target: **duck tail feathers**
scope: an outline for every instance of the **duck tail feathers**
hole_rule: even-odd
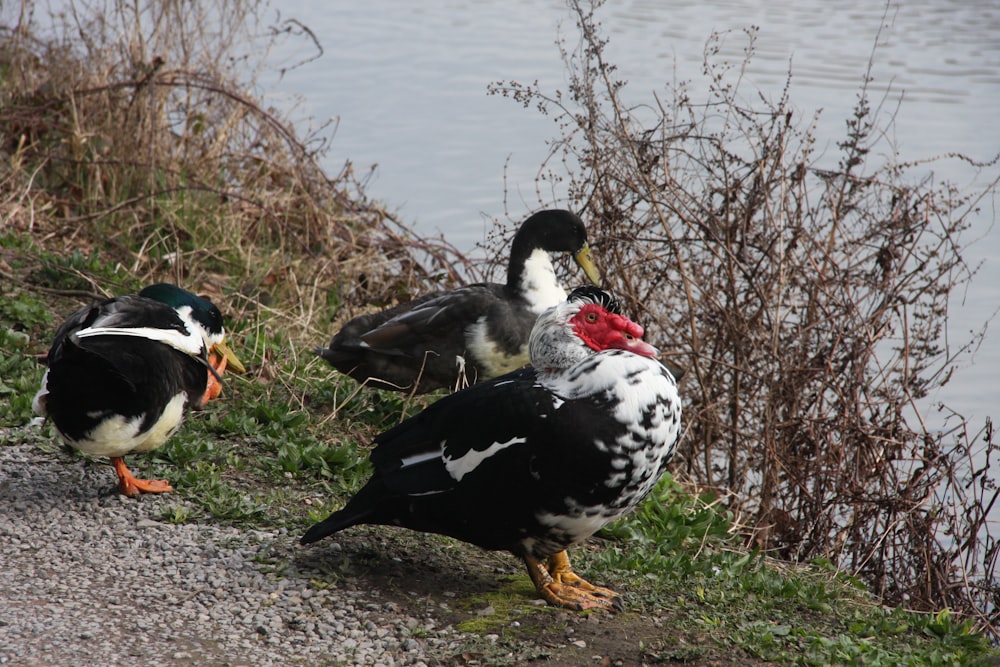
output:
[[[311,526],[300,539],[300,544],[308,544],[313,543],[344,529],[365,522],[369,512],[364,510],[359,511],[349,505],[344,508],[333,513],[324,520]]]

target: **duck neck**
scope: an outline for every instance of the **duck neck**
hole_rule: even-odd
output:
[[[511,260],[508,272],[507,289],[525,299],[533,311],[538,313],[565,300],[566,293],[557,280],[548,252],[540,248],[534,248],[529,251],[520,250],[517,254],[512,250]]]
[[[558,374],[594,354],[573,331],[568,322],[570,315],[562,308],[550,309],[540,316],[529,338],[529,353],[531,365],[544,374]]]

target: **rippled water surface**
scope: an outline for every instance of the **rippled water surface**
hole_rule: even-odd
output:
[[[339,125],[328,165],[333,174],[349,158],[360,173],[377,164],[367,190],[424,233],[440,231],[462,249],[471,250],[490,226],[485,216],[521,218],[527,210],[561,203],[550,194],[536,194],[534,177],[558,129],[552,121],[503,98],[486,96],[488,83],[499,80],[539,81],[546,90],[565,89],[565,72],[555,41],[561,35],[575,45],[575,25],[563,2],[534,0],[419,2],[392,0],[327,3],[289,0],[280,3],[283,16],[299,18],[319,37],[324,51],[322,58],[263,83],[264,90],[302,94],[305,112],[318,118],[337,117]],[[832,163],[873,51],[872,98],[898,113],[890,143],[882,147],[909,161],[958,152],[986,161],[1000,150],[997,113],[1000,103],[1000,2],[913,0],[886,5],[860,0],[712,0],[696,3],[667,0],[611,2],[598,13],[610,42],[607,54],[628,84],[626,102],[647,102],[670,81],[690,81],[695,96],[706,88],[701,73],[705,43],[713,32],[722,32],[721,53],[738,63],[748,43],[744,29],[757,26],[755,50],[742,90],[778,98],[792,70],[791,101],[806,116],[822,108],[817,134]],[[987,262],[962,302],[953,306],[949,326],[952,339],[964,339],[1000,306],[1000,230],[993,228],[994,202],[987,200],[968,237],[983,239],[973,246],[967,259]],[[953,382],[936,397],[980,423],[988,415],[1000,416],[995,378],[1000,368],[1000,335],[993,331],[975,356],[966,356]],[[985,185],[998,168],[981,173],[954,159],[928,164],[926,172],[966,187]],[[285,59],[314,55],[304,48]]]

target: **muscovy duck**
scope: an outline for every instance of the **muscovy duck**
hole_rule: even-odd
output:
[[[375,470],[371,479],[343,508],[310,528],[300,540],[304,545],[356,524],[382,524],[447,535],[492,550],[507,550],[522,559],[539,594],[551,604],[576,609],[621,608],[621,598],[611,590],[590,584],[571,571],[566,551],[636,506],[654,488],[673,452],[680,433],[681,405],[674,377],[654,357],[658,351],[640,339],[644,329],[620,314],[616,301],[607,293],[590,286],[576,289],[565,302],[541,314],[530,336],[531,366],[446,396],[421,412],[375,438],[370,460]]]
[[[221,394],[221,376],[226,369],[245,373],[244,366],[226,344],[222,313],[213,303],[171,284],[161,283],[146,287],[137,294],[103,300],[74,312],[59,328],[45,361],[48,366],[32,405],[37,414],[51,419],[65,443],[89,455],[110,457],[119,479],[119,492],[131,497],[144,492],[162,493],[173,490],[168,481],[135,479],[123,460],[127,453],[153,450],[161,445],[180,427],[188,407],[200,408]]]
[[[387,310],[352,318],[333,338],[328,347],[314,350],[339,371],[374,387],[420,393],[443,388],[453,390],[523,367],[528,363],[527,340],[539,313],[567,298],[557,279],[548,253],[570,252],[593,284],[599,284],[600,279],[591,259],[584,222],[570,211],[554,209],[537,212],[524,221],[512,241],[506,284],[478,283],[443,292],[430,294]]]

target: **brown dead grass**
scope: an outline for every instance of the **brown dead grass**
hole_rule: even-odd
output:
[[[122,292],[159,279],[175,282],[231,303],[239,318],[261,308],[269,310],[295,339],[316,344],[329,335],[331,313],[346,316],[458,280],[460,272],[475,273],[460,253],[443,240],[420,239],[384,208],[367,200],[349,162],[331,178],[318,163],[329,146],[328,127],[303,137],[289,118],[260,104],[253,94],[252,76],[264,63],[252,54],[265,53],[278,34],[263,27],[256,2],[237,0],[217,5],[219,11],[167,0],[141,8],[121,2],[105,13],[104,4],[76,1],[62,14],[37,21],[43,5],[24,0],[8,14],[16,18],[0,30],[0,151],[0,233],[30,237],[31,247],[5,251],[18,279],[34,277],[38,254],[93,257],[118,268],[112,276],[76,271],[81,290],[95,295]]]

